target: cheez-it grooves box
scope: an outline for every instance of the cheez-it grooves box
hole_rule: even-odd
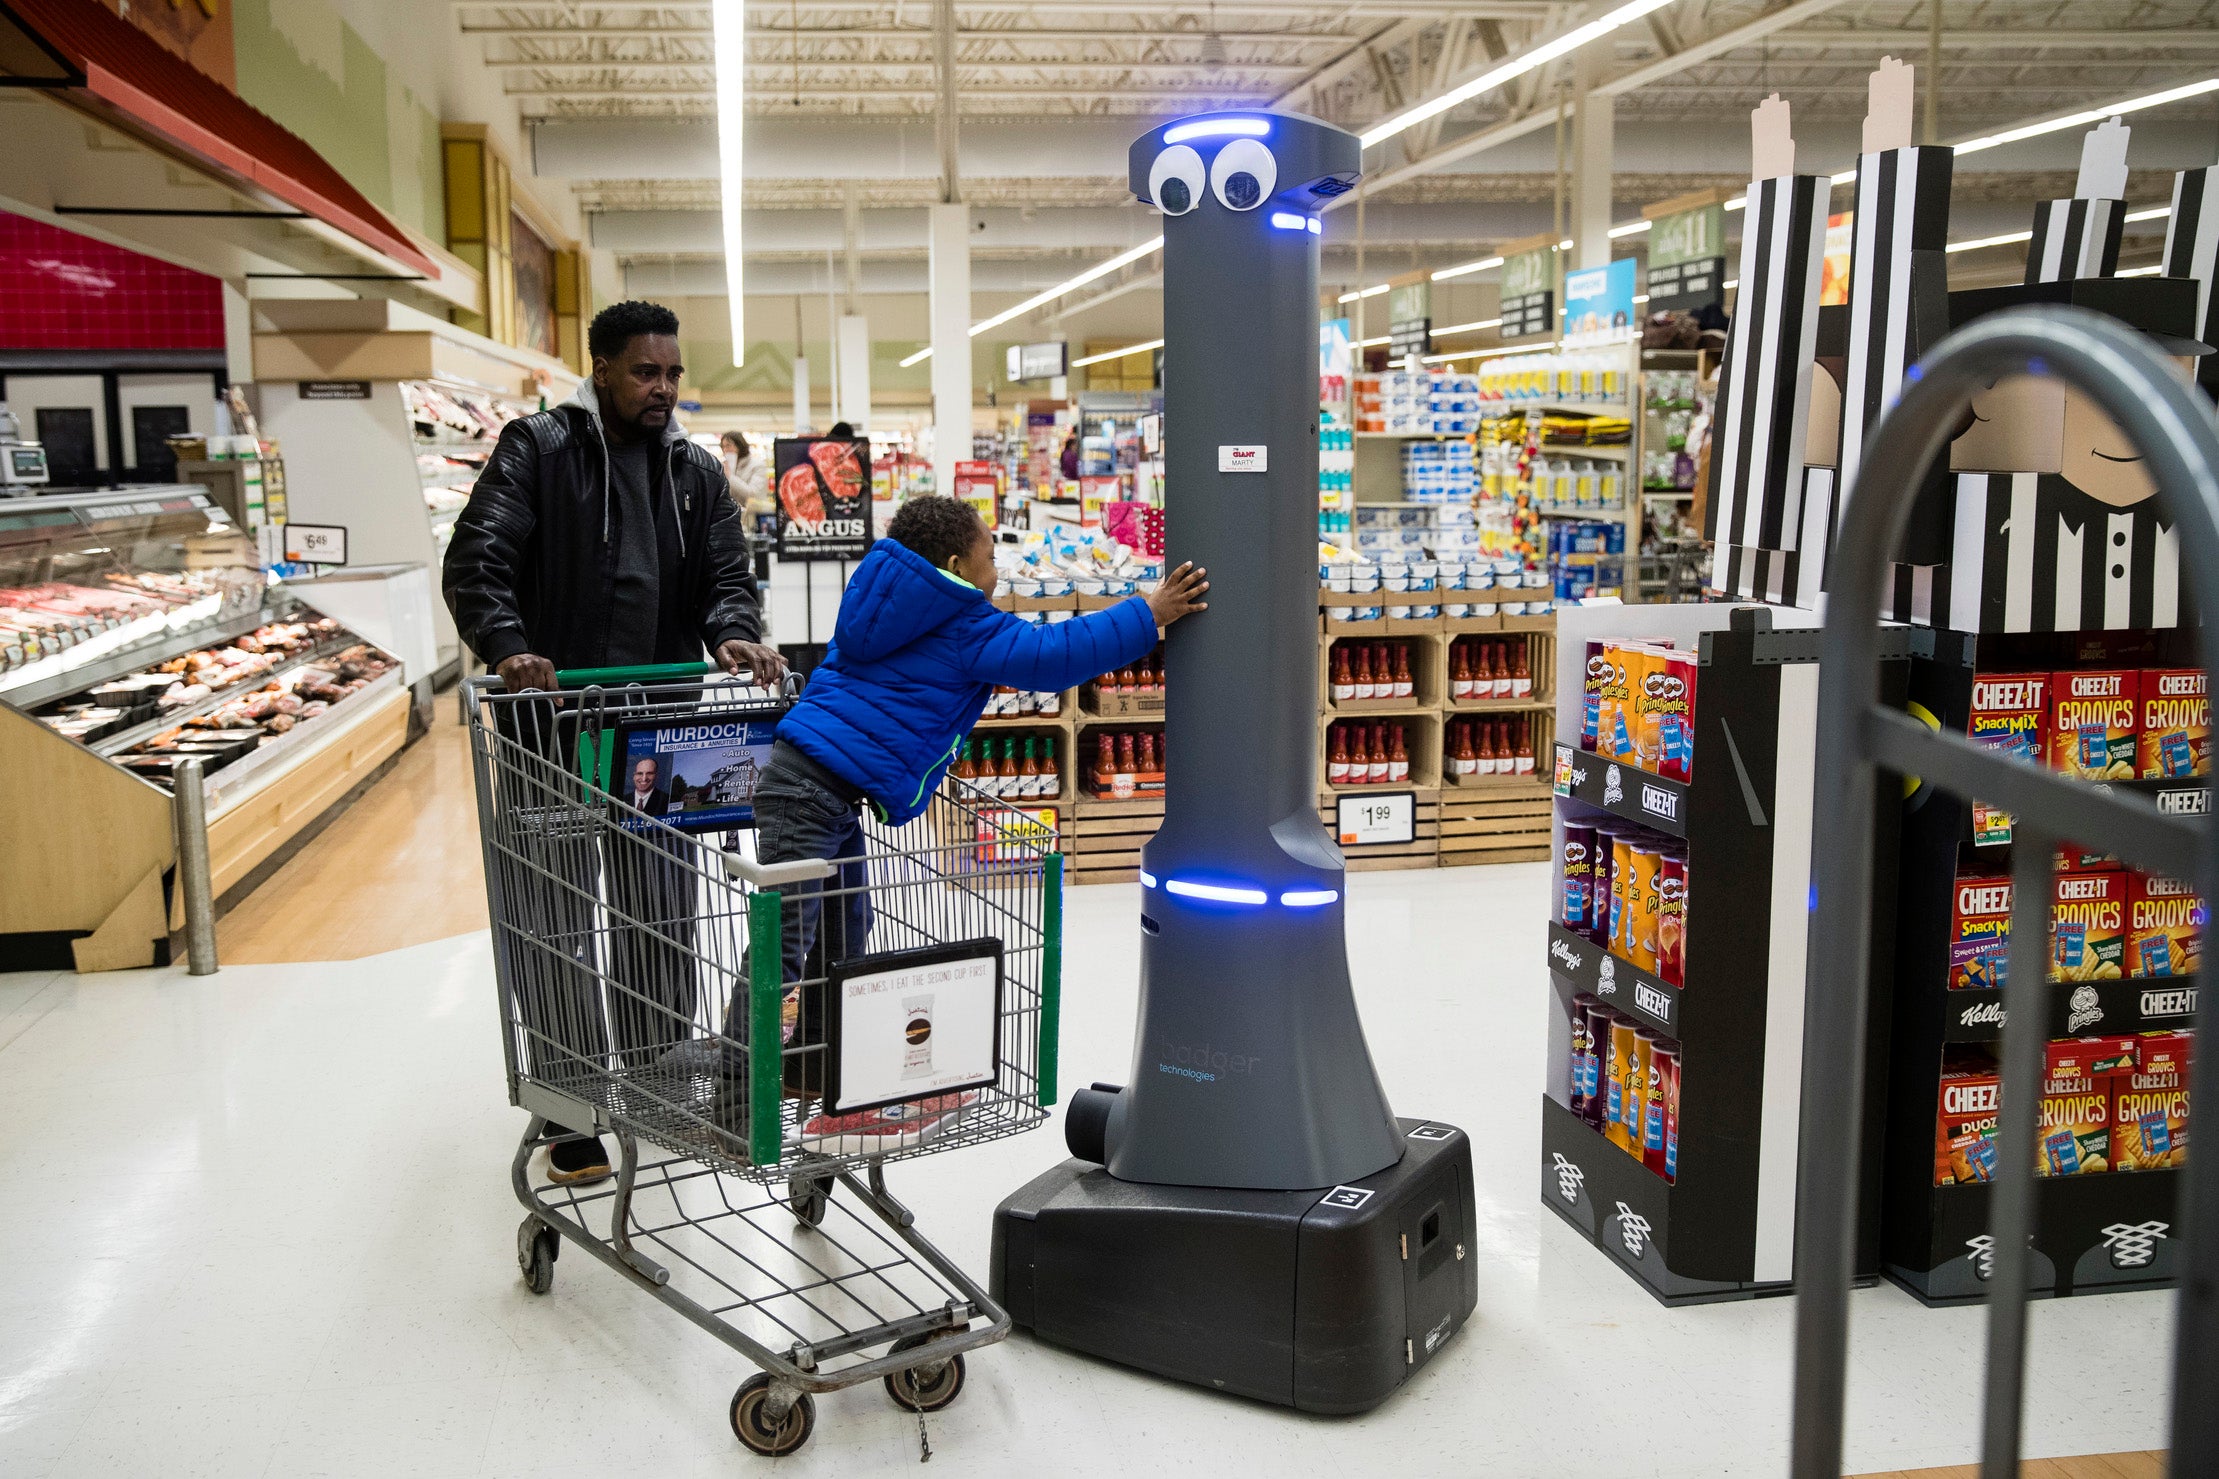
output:
[[[2140,673],[2140,709],[2136,746],[2138,775],[2146,779],[2209,775],[2209,704],[2206,673],[2195,669],[2148,669]]]
[[[2090,780],[2123,780],[2136,775],[2136,737],[2138,730],[2139,671],[2130,670],[2058,672],[2052,676],[2049,733],[2051,768],[2068,775]]]

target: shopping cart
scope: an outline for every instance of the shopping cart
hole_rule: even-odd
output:
[[[531,1291],[546,1294],[566,1238],[761,1368],[738,1387],[729,1412],[735,1435],[759,1455],[793,1453],[812,1433],[815,1395],[880,1378],[896,1402],[921,1415],[947,1406],[964,1386],[964,1352],[1004,1338],[1012,1322],[983,1289],[921,1236],[884,1179],[886,1163],[1014,1135],[1042,1124],[1054,1100],[1062,861],[1022,817],[964,782],[951,782],[921,817],[896,828],[868,822],[862,859],[759,863],[749,827],[702,833],[737,803],[730,751],[695,761],[703,785],[688,787],[679,761],[654,807],[685,799],[667,819],[646,816],[617,794],[649,773],[622,768],[638,734],[766,742],[788,699],[679,666],[558,673],[561,693],[507,693],[492,676],[465,685],[510,1099],[532,1115],[510,1170],[527,1215],[518,1229],[517,1262]],[[990,1079],[860,1114],[833,1114],[842,1069],[835,1009],[846,983],[888,962],[998,956],[997,991],[972,1044],[993,1059]],[[537,1181],[532,1153],[565,1129],[616,1137],[617,1176],[591,1189]],[[812,894],[824,921],[816,948],[796,966],[781,948]],[[868,889],[867,939],[841,938],[840,924]]]

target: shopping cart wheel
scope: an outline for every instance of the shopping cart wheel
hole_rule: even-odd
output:
[[[535,1294],[544,1295],[551,1289],[556,1259],[559,1253],[560,1239],[556,1232],[533,1217],[526,1217],[519,1227],[517,1252],[519,1268],[527,1287]]]
[[[766,1408],[772,1384],[769,1375],[758,1373],[740,1384],[730,1407],[731,1426],[742,1444],[758,1455],[775,1457],[793,1453],[805,1445],[814,1431],[814,1402],[807,1393],[797,1393],[783,1420],[774,1426],[767,1421]]]
[[[811,1227],[821,1227],[828,1210],[835,1179],[830,1175],[817,1176],[796,1176],[788,1182],[788,1205],[798,1220]]]
[[[966,1378],[965,1358],[959,1352],[938,1363],[922,1364],[884,1377],[886,1389],[897,1405],[915,1412],[936,1412],[950,1405],[961,1392]],[[891,1347],[890,1354],[911,1350],[930,1344],[933,1337],[915,1336],[898,1341]]]

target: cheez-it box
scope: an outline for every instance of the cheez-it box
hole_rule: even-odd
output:
[[[2110,1162],[2120,1171],[2163,1169],[2185,1165],[2188,1137],[2189,1088],[2189,1033],[2143,1033],[2139,1043],[2139,1063],[2135,1070],[2114,1078]]]
[[[2139,674],[2139,719],[2136,743],[2137,773],[2146,779],[2209,775],[2210,723],[2206,673],[2195,669],[2148,669]]]
[[[1948,975],[1948,989],[1993,989],[2005,985],[2014,886],[2008,877],[1978,876],[1957,878],[1953,892]]]
[[[2140,873],[2131,875],[2125,960],[2128,974],[2139,977],[2195,975],[2200,963],[2200,938],[2207,914],[2202,901],[2185,881]]]
[[[1974,1058],[1945,1064],[1939,1088],[1936,1126],[1935,1185],[1943,1185],[1992,1180],[1994,1172],[1994,1144],[2000,1104],[2000,1077],[1992,1061]]]
[[[2126,974],[2126,924],[2130,874],[2118,868],[2056,874],[2050,928],[2050,976],[2057,981],[2117,980]]]
[[[2035,764],[2045,763],[2047,754],[2048,693],[2051,677],[2048,673],[1980,674],[1973,679],[1968,718],[1968,736],[1977,744]]]
[[[2040,1105],[2037,1175],[2060,1176],[2100,1173],[2111,1169],[2113,1108],[2116,1083],[2132,1073],[2138,1064],[2138,1039],[2130,1035],[2052,1041],[2045,1048],[2045,1074]]]
[[[2136,736],[2138,729],[2139,672],[2130,670],[2060,672],[2052,675],[2049,735],[2051,768],[2082,779],[2119,780],[2136,775]]]

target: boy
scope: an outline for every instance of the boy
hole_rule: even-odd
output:
[[[1155,594],[1055,625],[1031,625],[991,605],[997,582],[992,536],[969,504],[936,495],[909,501],[858,567],[843,596],[833,640],[799,700],[778,727],[774,749],[755,792],[758,858],[766,864],[816,858],[838,860],[836,917],[823,929],[826,962],[863,954],[871,927],[861,807],[889,826],[907,822],[925,810],[996,685],[1057,692],[1135,662],[1153,649],[1160,629],[1206,607],[1207,573],[1186,563],[1168,574]],[[889,1111],[820,1119],[804,1129],[834,1151],[868,1148],[870,1139],[923,1135],[936,1100]],[[820,928],[820,884],[786,888],[782,936],[784,981],[798,981]],[[789,1097],[814,1097],[822,1088],[821,1051],[787,1057],[784,1082]],[[822,1043],[821,1001],[811,999],[804,1014],[788,992],[788,1038],[812,1045]],[[951,1095],[940,1116],[958,1107]]]

